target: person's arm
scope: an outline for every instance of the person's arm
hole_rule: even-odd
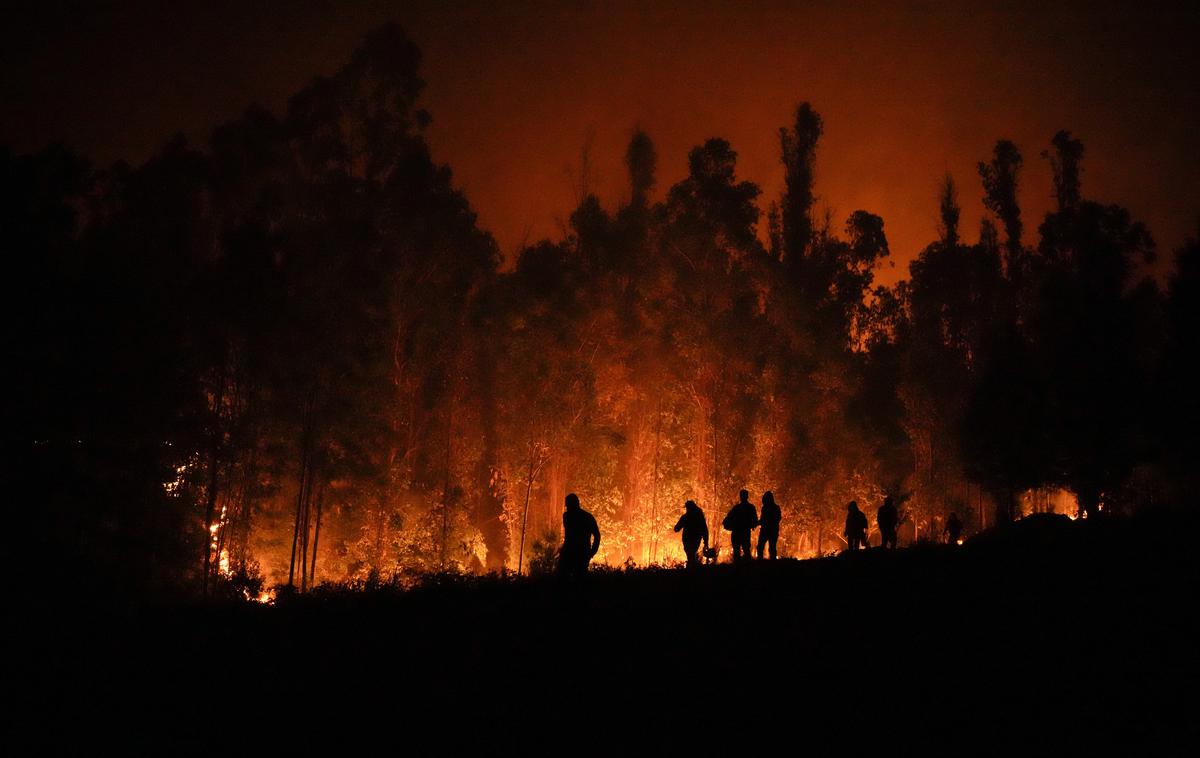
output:
[[[594,538],[594,542],[591,548],[590,555],[593,556],[597,553],[600,545],[601,537],[597,522],[593,517],[591,526],[592,534]]]
[[[679,519],[674,527],[674,532],[679,532],[684,528],[686,518],[686,514]]]
[[[709,534],[706,520],[702,519],[701,518],[700,523],[702,531],[702,535],[703,543],[706,550],[709,545]]]

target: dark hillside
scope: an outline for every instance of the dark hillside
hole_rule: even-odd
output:
[[[931,546],[810,561],[701,569],[592,573],[586,584],[566,587],[553,580],[439,579],[407,592],[391,588],[328,589],[268,606],[129,607],[120,615],[82,613],[39,631],[29,662],[37,672],[34,710],[48,721],[40,743],[53,750],[69,732],[53,725],[79,717],[102,726],[71,735],[154,753],[183,749],[227,751],[369,741],[391,752],[461,753],[474,747],[498,753],[570,745],[589,753],[609,744],[620,753],[693,745],[708,750],[773,742],[799,750],[826,742],[854,751],[874,743],[957,745],[966,736],[979,742],[963,754],[1091,745],[1114,748],[1154,745],[1173,753],[1190,720],[1196,677],[1197,556],[1188,543],[1196,524],[1159,514],[1121,523],[1072,522],[1054,517],[1030,518],[957,547]]]

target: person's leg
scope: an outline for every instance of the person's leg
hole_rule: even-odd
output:
[[[771,560],[776,560],[777,556],[777,546],[778,534],[774,532],[770,537],[768,542],[769,552],[769,556]]]
[[[763,558],[764,547],[767,537],[765,533],[760,529],[756,547],[756,558],[760,560]]]

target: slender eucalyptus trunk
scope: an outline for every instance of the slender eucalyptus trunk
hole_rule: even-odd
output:
[[[322,482],[318,491],[316,506],[316,517],[312,551],[312,556],[309,574],[309,586],[313,588],[316,584],[316,573],[320,531],[322,515],[324,494],[326,490],[326,484]]]
[[[309,470],[309,483],[303,509],[301,547],[301,563],[302,567],[301,592],[307,591],[308,585],[308,548],[310,529],[310,523],[312,507],[312,492],[316,482],[316,476],[315,467],[310,465]]]
[[[447,421],[447,431],[445,451],[444,472],[442,487],[442,504],[440,560],[439,564],[440,570],[444,571],[446,567],[447,555],[447,544],[449,528],[449,512],[451,500],[450,492],[451,482],[451,475],[454,408],[454,404],[452,399]]]
[[[518,570],[518,575],[521,575],[523,570],[523,552],[526,536],[526,530],[531,491],[533,482],[534,472],[534,453],[531,449],[527,477],[527,486],[524,501],[519,547]]]
[[[660,394],[657,408],[654,455],[653,460],[651,523],[650,546],[650,564],[656,560],[656,554],[658,535],[658,528],[657,501],[659,486],[659,474],[662,416],[662,402]]]
[[[303,429],[301,439],[301,459],[299,485],[297,496],[289,569],[288,587],[294,587],[294,575],[301,524],[302,512],[307,496],[307,487],[311,480],[310,471],[312,464],[312,453],[314,430],[315,388],[309,393],[304,410]]]
[[[308,480],[308,461],[307,448],[302,455],[299,484],[297,496],[289,569],[288,587],[294,587],[294,572],[301,522],[302,511],[305,495],[306,484]]]
[[[214,401],[214,425],[210,436],[209,455],[209,478],[206,499],[204,527],[204,556],[202,572],[202,594],[208,596],[212,559],[212,526],[218,493],[220,453],[221,443],[223,437],[222,420],[222,409],[224,402],[225,380],[225,362],[222,358]]]

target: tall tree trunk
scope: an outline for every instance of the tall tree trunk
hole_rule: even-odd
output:
[[[313,542],[311,564],[309,574],[309,583],[310,587],[315,587],[316,583],[316,573],[319,542],[319,537],[321,525],[324,495],[326,490],[327,485],[323,480],[318,491],[316,506],[316,519]]]
[[[650,528],[650,564],[656,560],[658,533],[658,501],[662,416],[662,401],[660,394],[657,406],[652,481],[651,523]]]
[[[527,479],[527,486],[524,501],[519,547],[518,576],[523,572],[523,552],[526,536],[526,531],[530,498],[534,475],[535,455],[534,449],[531,448],[530,452]]]
[[[306,497],[306,485],[309,480],[309,470],[311,466],[314,426],[313,414],[315,410],[315,388],[310,392],[305,405],[301,441],[301,460],[299,482],[290,559],[288,586],[294,588],[294,573],[301,522],[302,510]]]
[[[224,402],[225,380],[225,360],[223,355],[218,375],[217,388],[214,398],[214,411],[213,428],[210,435],[209,454],[209,478],[206,499],[204,527],[204,553],[202,581],[202,594],[207,596],[209,587],[211,569],[213,541],[212,528],[214,513],[218,495],[220,450],[223,439],[222,410]]]
[[[454,411],[454,401],[452,396],[448,413],[443,482],[442,487],[442,505],[440,558],[439,565],[440,570],[445,571],[447,558],[447,544],[449,528],[449,512],[451,500],[450,492],[451,484],[452,450]]]
[[[303,513],[301,557],[302,571],[301,592],[307,591],[308,585],[308,550],[312,504],[312,493],[317,479],[316,466],[309,465],[309,482],[303,508]]]
[[[308,462],[307,449],[302,455],[299,483],[296,504],[289,570],[288,587],[294,587],[294,572],[299,535],[301,526],[302,510],[305,497],[305,490],[308,479]]]

